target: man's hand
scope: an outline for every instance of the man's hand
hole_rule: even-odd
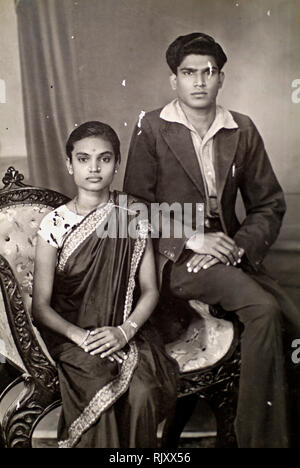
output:
[[[234,241],[222,232],[216,232],[218,233],[196,234],[186,242],[186,248],[193,250],[195,254],[187,264],[188,271],[198,272],[201,268],[206,269],[218,263],[235,266],[241,262],[241,258],[244,254],[244,250],[238,247]]]
[[[210,256],[212,255],[198,254],[194,254],[190,260],[188,261],[187,266],[188,272],[192,272],[196,273],[201,269],[207,269],[212,266],[221,262],[215,257]]]

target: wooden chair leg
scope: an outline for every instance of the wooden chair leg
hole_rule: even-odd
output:
[[[216,448],[237,448],[237,443],[234,426],[237,407],[238,392],[237,383],[233,379],[220,385],[217,385],[213,391],[212,388],[207,396],[207,399],[213,411],[216,418],[217,429]]]
[[[199,397],[196,393],[188,396],[179,398],[177,401],[176,407],[173,413],[167,420],[165,424],[162,439],[162,448],[166,448],[170,449],[177,448],[179,444],[181,434],[186,424],[190,418],[196,406]]]
[[[31,435],[32,429],[37,419],[53,401],[54,395],[50,394],[46,394],[38,388],[34,380],[31,376],[27,375],[24,378],[25,387],[15,402],[10,407],[4,417],[2,427],[5,447],[10,448],[31,448]]]
[[[2,428],[0,431],[0,448],[5,448],[5,443],[4,438],[2,432]]]

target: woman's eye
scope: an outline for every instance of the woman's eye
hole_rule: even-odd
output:
[[[109,163],[111,159],[110,157],[105,157],[102,159],[105,163]]]
[[[78,161],[82,163],[86,162],[87,160],[87,158],[83,157],[79,158],[78,157]]]

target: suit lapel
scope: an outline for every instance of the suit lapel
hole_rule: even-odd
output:
[[[189,130],[179,123],[168,123],[161,131],[162,135],[174,155],[192,181],[204,198],[205,198],[205,190],[202,176],[197,157]]]
[[[162,135],[172,152],[201,194],[205,199],[205,191],[203,179],[194,147],[190,132],[187,128],[180,124],[174,123],[167,123],[165,127],[161,130]],[[240,128],[235,129],[223,129],[217,133],[214,138],[214,154],[215,160],[214,164],[215,168],[218,199],[221,200],[229,171],[232,166],[235,156],[240,136]]]
[[[223,129],[219,132],[218,132],[214,139],[214,164],[216,176],[216,180],[218,199],[221,200],[228,175],[229,171],[232,166],[235,156],[240,135],[240,129]]]

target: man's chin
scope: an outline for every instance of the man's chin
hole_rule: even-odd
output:
[[[196,101],[191,102],[188,104],[187,104],[190,108],[202,110],[205,109],[209,109],[215,106],[216,105],[215,102],[210,102],[203,100],[204,101],[200,101],[194,102]]]

